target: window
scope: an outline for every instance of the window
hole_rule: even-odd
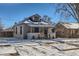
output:
[[[35,27],[34,30],[34,32],[39,32],[39,28],[37,27]]]
[[[16,28],[16,31],[15,31],[17,35],[17,26]]]
[[[53,34],[55,31],[55,29],[52,29]]]
[[[37,21],[38,23],[39,19],[38,17],[34,17],[36,23]]]
[[[20,34],[22,34],[22,26],[20,26]]]
[[[34,16],[33,21],[35,22],[39,22],[40,20],[40,18],[36,16]]]

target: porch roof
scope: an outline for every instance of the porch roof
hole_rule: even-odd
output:
[[[54,27],[51,25],[46,25],[40,24],[36,25],[32,24],[30,24],[27,26],[34,27]]]
[[[24,23],[31,27],[53,27],[53,25],[43,21],[39,22],[37,22],[25,21]]]

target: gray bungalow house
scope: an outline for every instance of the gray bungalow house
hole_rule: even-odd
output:
[[[23,20],[17,23],[13,26],[14,33],[14,37],[20,38],[31,39],[44,38],[55,38],[55,33],[53,31],[53,24],[49,22],[43,20],[40,15],[36,14],[31,16],[27,18],[26,18]]]

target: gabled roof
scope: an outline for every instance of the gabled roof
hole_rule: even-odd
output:
[[[66,28],[69,29],[79,29],[79,23],[59,23],[62,25]]]
[[[31,15],[33,16],[42,17],[38,14],[33,14],[35,15]]]
[[[40,21],[37,21],[35,22],[30,19],[30,17],[33,17],[31,16],[27,18],[26,18],[18,23],[16,24],[15,25],[15,26],[20,24],[24,24],[22,23],[29,25],[27,26],[39,27],[45,27],[43,26],[48,27],[53,27],[52,23],[47,22],[43,21],[40,17]],[[36,14],[32,16],[36,16],[41,17],[40,15]]]

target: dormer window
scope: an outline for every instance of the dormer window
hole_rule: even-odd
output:
[[[34,22],[40,22],[40,16],[36,14],[36,15],[31,16],[29,19]]]
[[[35,15],[34,20],[36,22],[40,21],[39,17],[36,17]]]

